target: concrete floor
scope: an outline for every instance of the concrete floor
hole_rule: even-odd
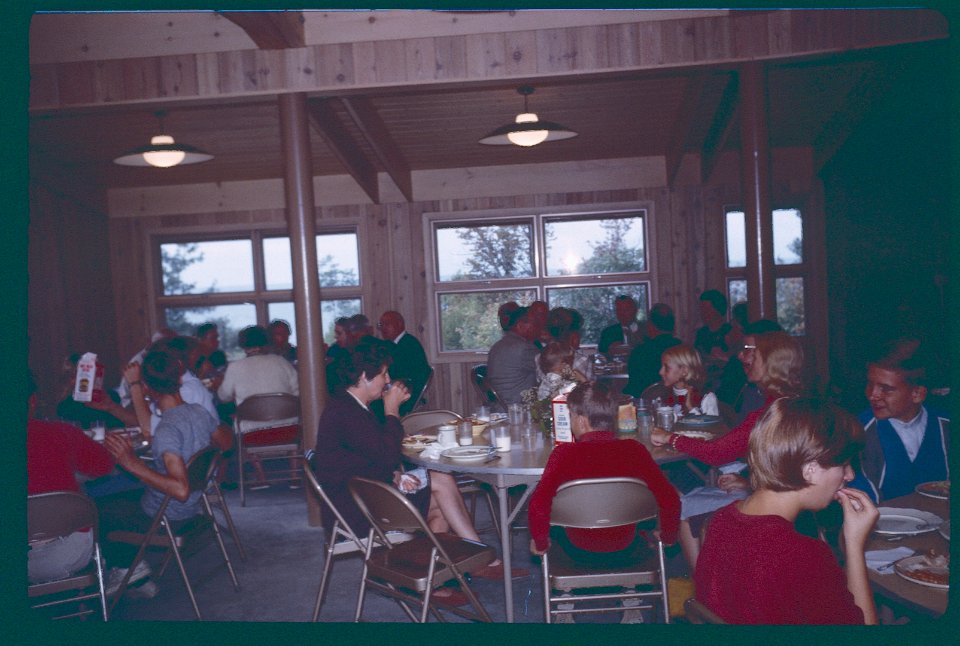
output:
[[[307,525],[304,490],[292,491],[282,487],[248,493],[246,507],[240,507],[237,491],[229,491],[225,494],[247,554],[247,561],[241,561],[230,539],[226,539],[241,585],[241,592],[235,592],[214,543],[185,560],[204,620],[224,622],[310,622],[323,563],[323,540],[320,528]],[[111,622],[164,621],[191,621],[195,619],[190,602],[174,563],[161,576],[153,575],[160,592],[152,599],[123,599],[114,611]],[[532,562],[528,549],[529,537],[524,529],[514,533],[514,566],[530,568],[531,575],[514,581],[514,617],[516,623],[543,623],[542,595],[539,562]],[[319,619],[323,622],[352,622],[361,564],[356,555],[343,555],[334,562],[329,591]],[[368,592],[363,617],[364,622],[409,622],[396,602]],[[495,622],[505,622],[502,582],[477,580],[471,585]],[[499,548],[498,538],[492,527],[485,504],[481,501],[477,506],[477,524],[482,540]],[[578,616],[578,623],[619,623],[620,612]],[[682,574],[684,567],[678,550],[670,550],[668,568],[669,575]],[[159,562],[158,555],[152,554],[148,559],[155,567]],[[459,617],[448,615],[450,622],[463,622]]]

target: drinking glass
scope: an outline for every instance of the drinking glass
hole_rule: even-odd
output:
[[[511,432],[509,425],[499,425],[492,430],[496,450],[502,452],[510,452],[512,443]]]
[[[458,441],[461,446],[473,445],[473,426],[471,420],[464,420],[459,423],[458,428]]]

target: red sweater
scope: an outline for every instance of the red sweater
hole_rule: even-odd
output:
[[[845,576],[826,543],[798,534],[787,519],[773,515],[744,515],[733,502],[714,514],[708,527],[695,572],[696,598],[729,623],[758,624],[863,624],[864,616],[847,587]]]
[[[705,440],[682,436],[676,438],[674,446],[677,450],[705,463],[714,466],[722,465],[746,456],[748,449],[749,436],[759,419],[776,398],[768,397],[761,408],[748,414],[741,424],[716,440]]]
[[[80,429],[67,424],[33,419],[28,422],[27,435],[27,453],[28,495],[57,491],[81,491],[74,474],[78,472],[94,478],[109,474],[114,468],[114,459],[105,448],[85,435]]]
[[[595,431],[581,436],[575,443],[558,443],[549,456],[543,475],[529,501],[528,519],[530,535],[535,541],[538,549],[547,549],[552,501],[559,486],[568,481],[586,478],[615,477],[634,477],[644,480],[658,502],[662,541],[666,544],[675,543],[679,524],[680,504],[678,494],[643,445],[631,439],[617,439],[613,432]],[[611,552],[625,549],[635,537],[635,525],[599,529],[565,529],[570,540],[578,548],[595,552]]]

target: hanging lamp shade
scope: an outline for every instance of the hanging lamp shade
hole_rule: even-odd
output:
[[[165,168],[180,165],[197,163],[213,159],[212,155],[189,145],[176,143],[172,136],[160,134],[152,137],[150,144],[133,149],[114,159],[115,164],[129,166],[149,166]],[[159,111],[156,115],[160,121],[160,130],[163,130],[162,120],[164,113]]]
[[[514,123],[508,124],[496,129],[480,139],[479,143],[487,145],[516,145],[524,147],[530,147],[546,141],[560,140],[575,137],[578,133],[554,122],[539,120],[537,114],[528,111],[527,97],[535,91],[531,86],[522,86],[516,91],[524,96],[524,112],[517,116]]]

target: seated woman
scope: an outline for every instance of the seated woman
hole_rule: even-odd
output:
[[[577,386],[567,397],[575,443],[559,443],[549,456],[543,475],[529,501],[528,521],[531,538],[530,551],[538,555],[545,553],[551,545],[550,520],[552,500],[561,484],[575,479],[623,476],[643,479],[654,495],[659,506],[660,534],[664,543],[672,544],[676,541],[679,518],[679,499],[676,491],[643,445],[631,439],[618,439],[615,433],[618,411],[617,396],[601,382],[587,382]],[[634,525],[597,529],[555,528],[552,538],[572,557],[586,563],[613,567],[635,562],[647,543]]]
[[[729,623],[766,624],[874,624],[878,622],[866,571],[864,544],[879,514],[866,493],[844,486],[854,477],[849,460],[863,448],[863,429],[852,416],[833,405],[818,399],[777,399],[759,421],[749,439],[748,460],[754,492],[746,499],[723,508],[715,514],[709,525],[695,575],[696,598]],[[793,524],[801,510],[822,510],[835,498],[843,509],[843,543],[845,550],[845,571],[841,569],[827,543],[796,533]]]
[[[537,359],[538,365],[544,375],[537,388],[537,399],[551,398],[572,385],[586,381],[586,377],[579,371],[573,368],[575,353],[574,349],[568,344],[559,342],[550,342],[541,352]]]
[[[400,485],[403,430],[399,416],[399,406],[411,396],[402,383],[385,390],[390,381],[387,371],[391,358],[388,350],[381,344],[359,343],[354,350],[339,357],[335,363],[339,384],[345,384],[328,401],[319,421],[316,447],[312,465],[317,477],[334,504],[355,532],[364,536],[369,530],[369,525],[350,495],[348,484],[351,477],[360,476]],[[453,531],[462,538],[479,541],[454,479],[449,474],[431,473],[429,486],[404,478],[403,489],[425,517],[431,530],[435,532]],[[491,578],[503,577],[502,563],[497,560],[473,575]],[[370,404],[382,397],[386,421],[381,422],[370,409]],[[332,528],[334,517],[331,510],[322,505],[325,528]]]
[[[705,440],[683,436],[655,428],[651,435],[651,442],[657,447],[668,443],[675,449],[711,466],[720,466],[745,457],[750,435],[758,419],[777,398],[795,396],[802,392],[803,349],[794,338],[783,332],[771,332],[746,337],[741,359],[744,363],[749,380],[757,385],[766,398],[762,408],[750,414],[740,425],[717,439]],[[724,497],[721,492],[697,489],[682,497],[680,539],[684,554],[691,570],[695,569],[699,547],[698,536],[706,515],[734,500],[744,498],[749,484],[746,479],[732,472],[719,476],[718,487],[730,495]]]
[[[645,389],[641,396],[649,408],[653,399],[659,397],[662,405],[673,405],[679,416],[684,415],[719,415],[718,400],[713,392],[702,393],[706,375],[700,354],[693,346],[683,344],[670,347],[662,353],[660,374],[662,381]]]

